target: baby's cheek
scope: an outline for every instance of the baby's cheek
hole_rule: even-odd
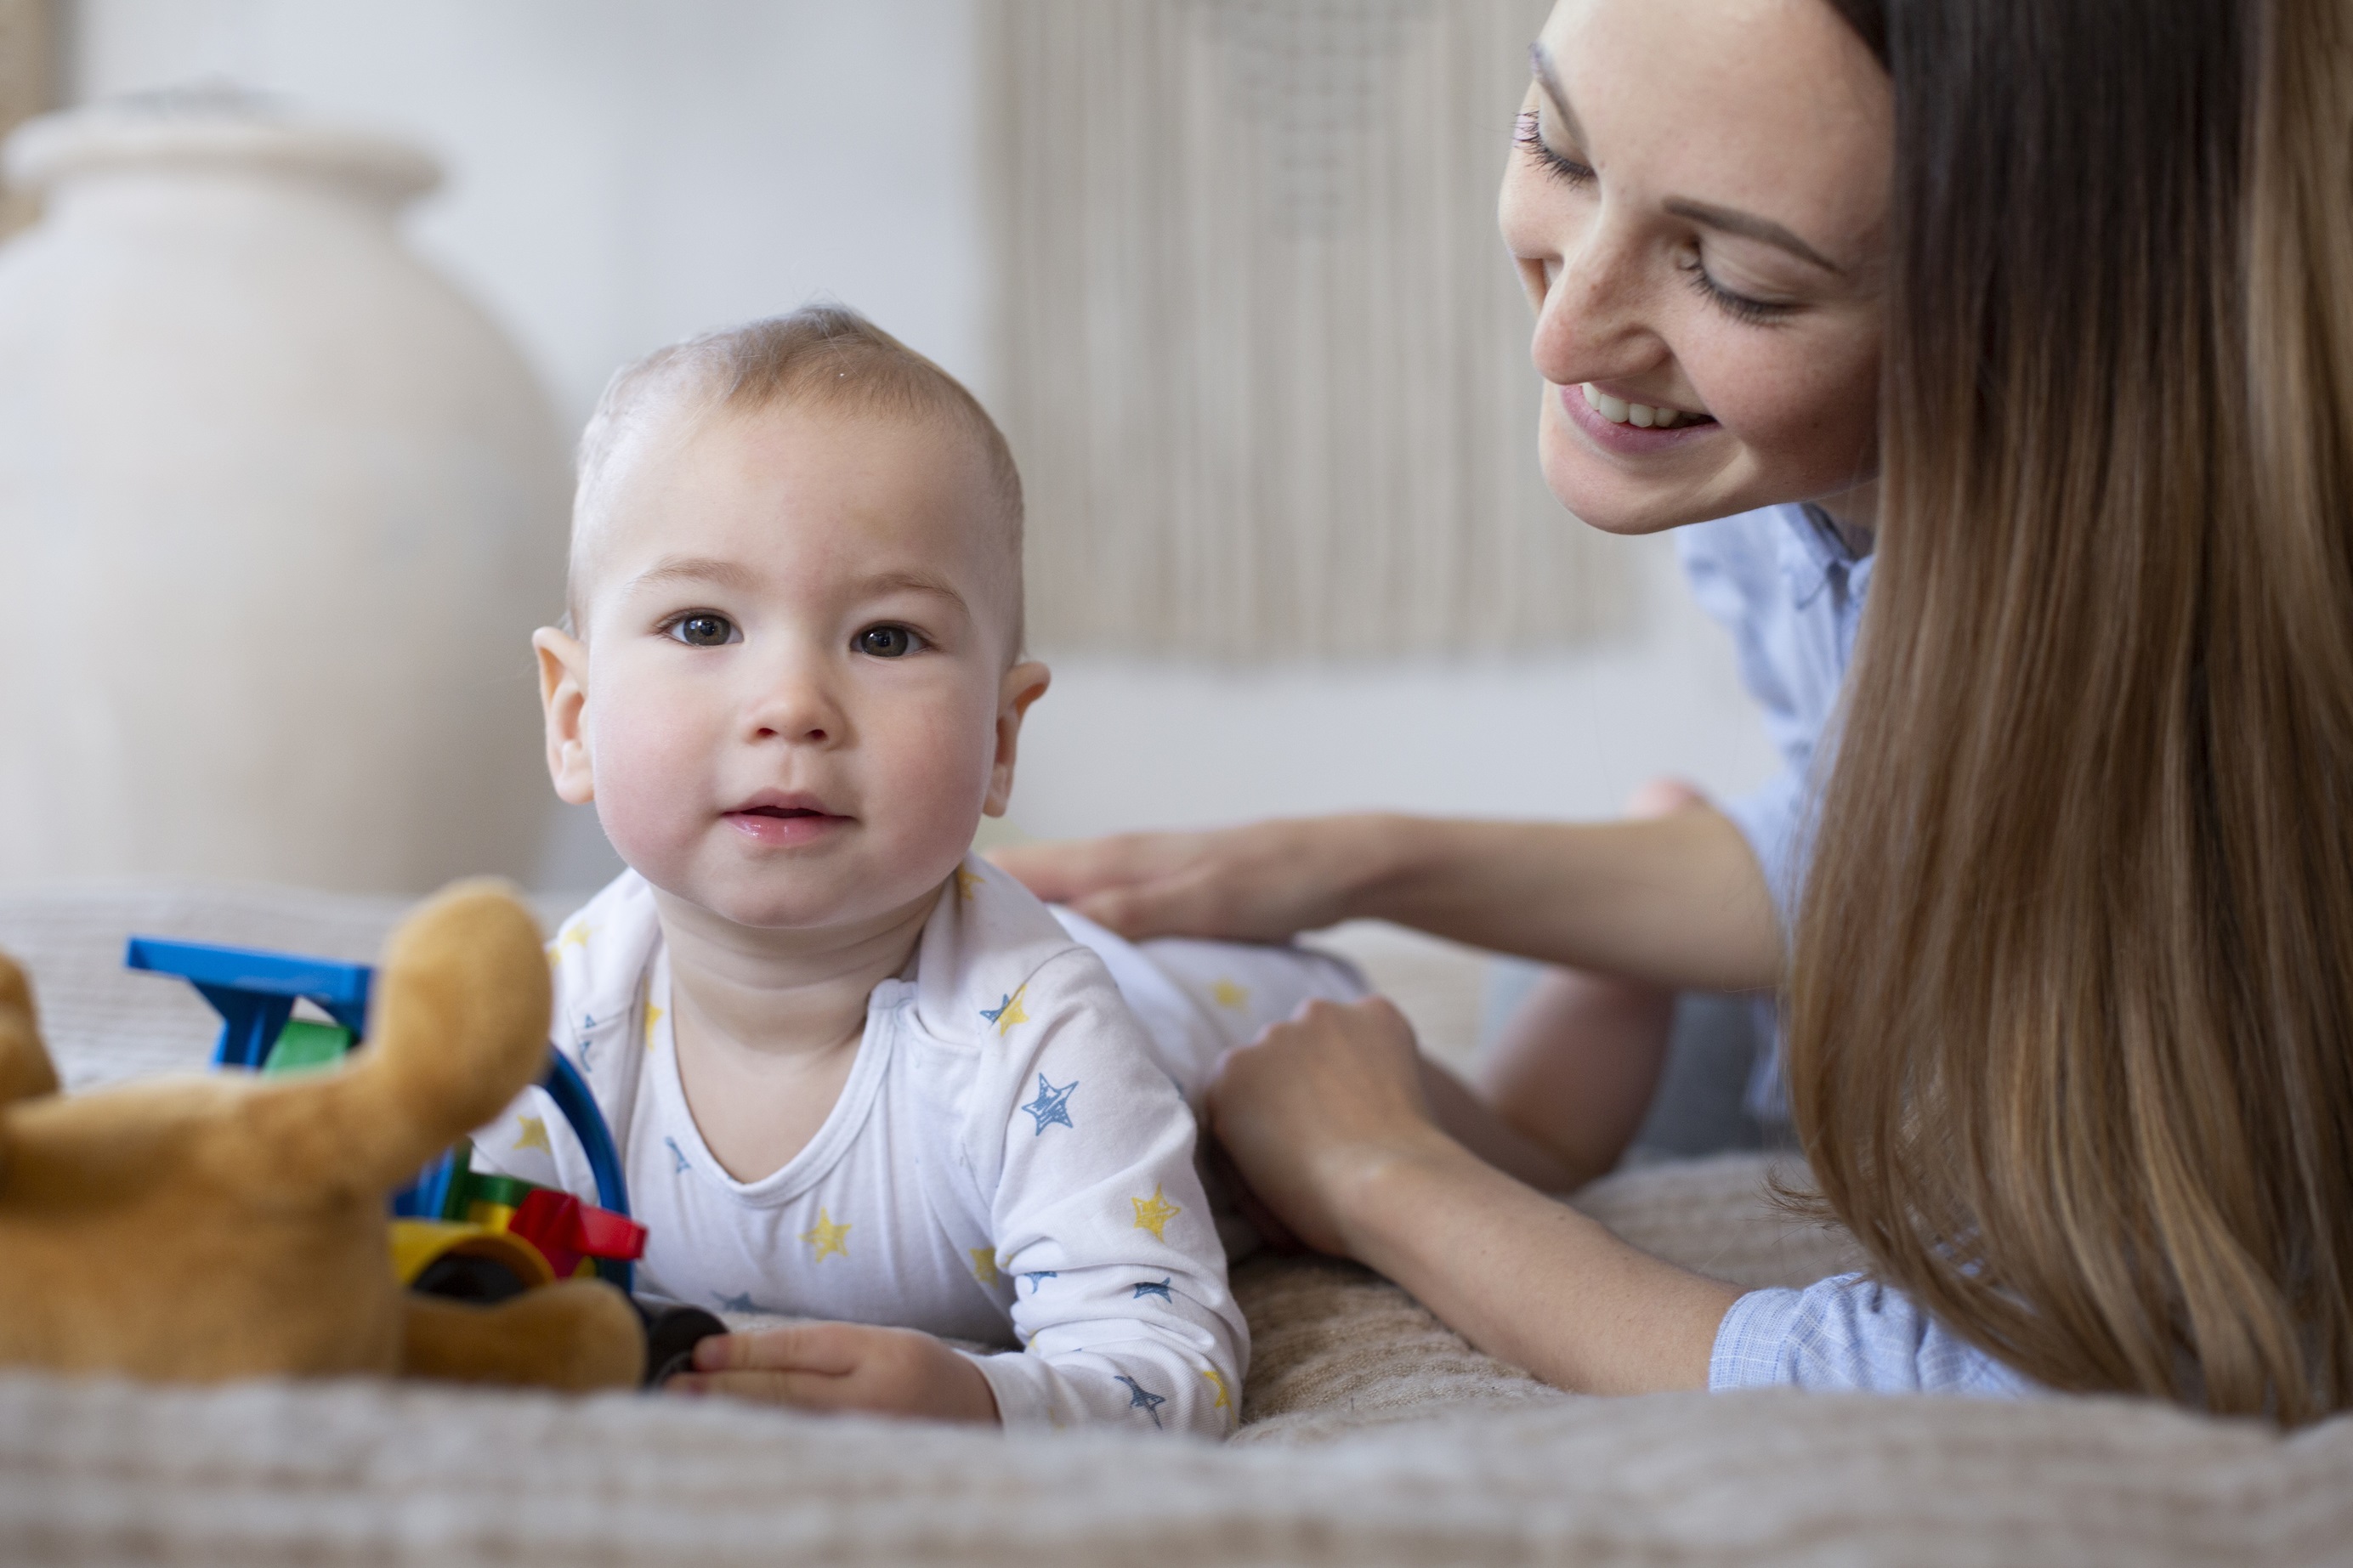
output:
[[[596,808],[606,836],[624,860],[650,875],[683,850],[689,838],[701,778],[707,771],[707,756],[698,764],[693,731],[678,710],[617,707],[615,710],[592,716],[592,744]]]

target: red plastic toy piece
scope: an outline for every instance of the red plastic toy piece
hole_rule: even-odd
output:
[[[642,1255],[648,1233],[645,1227],[616,1213],[584,1203],[571,1194],[546,1188],[536,1188],[525,1196],[507,1223],[508,1231],[530,1242],[545,1256],[557,1279],[570,1278],[586,1258],[634,1260]]]

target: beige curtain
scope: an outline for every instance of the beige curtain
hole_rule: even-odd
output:
[[[1001,408],[1029,487],[1031,626],[1041,646],[1229,658],[1341,658],[1525,649],[1570,644],[1601,628],[1617,599],[1611,555],[1545,490],[1533,453],[1540,384],[1528,363],[1529,311],[1495,229],[1494,198],[1545,0],[998,0],[986,14],[999,247]]]

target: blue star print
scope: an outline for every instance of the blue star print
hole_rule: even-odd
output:
[[[745,1291],[732,1297],[714,1293],[714,1298],[721,1310],[745,1313],[762,1313],[769,1310],[755,1302]]]
[[[1058,1270],[1037,1270],[1024,1273],[1022,1277],[1029,1281],[1034,1295],[1039,1289],[1041,1281],[1046,1279],[1058,1277]]]
[[[1131,1389],[1131,1408],[1145,1408],[1151,1416],[1156,1428],[1163,1427],[1157,1407],[1166,1402],[1166,1396],[1149,1392],[1130,1376],[1120,1374],[1114,1380],[1124,1384]]]
[[[1173,1276],[1157,1282],[1138,1282],[1134,1285],[1132,1299],[1139,1300],[1148,1295],[1155,1295],[1173,1304],[1171,1289]]]
[[[666,1136],[663,1141],[675,1161],[674,1173],[683,1173],[691,1169],[690,1163],[673,1138]]]
[[[1036,1123],[1033,1135],[1040,1135],[1049,1125],[1056,1124],[1075,1128],[1067,1108],[1069,1097],[1078,1085],[1077,1081],[1060,1087],[1052,1086],[1044,1074],[1039,1073],[1038,1096],[1034,1101],[1018,1108],[1032,1115]]]

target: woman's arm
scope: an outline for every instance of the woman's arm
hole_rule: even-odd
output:
[[[1320,1003],[1227,1058],[1209,1096],[1212,1127],[1257,1196],[1310,1246],[1357,1258],[1401,1285],[1479,1348],[1570,1391],[1613,1394],[1705,1386],[1717,1326],[1740,1292],[1628,1247],[1597,1223],[1485,1164],[1434,1126],[1419,1091],[1412,1031],[1394,1007],[1381,999],[1348,1005]]]
[[[1675,988],[1763,989],[1778,982],[1782,944],[1764,875],[1739,828],[1715,809],[1699,805],[1658,819],[1588,825],[1460,821],[1380,814],[1276,821],[1208,833],[1145,834],[1000,850],[997,860],[1043,898],[1062,902],[1132,938],[1176,934],[1270,942],[1356,917],[1388,920],[1476,946]]]

